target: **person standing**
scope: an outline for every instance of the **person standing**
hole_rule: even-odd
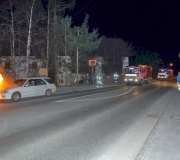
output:
[[[180,91],[180,72],[179,70],[177,77],[177,82],[178,88]]]
[[[179,70],[177,77],[177,82],[180,82],[180,72]]]

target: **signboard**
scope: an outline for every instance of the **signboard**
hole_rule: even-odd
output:
[[[89,64],[88,62],[89,66],[96,66],[96,60],[89,60]]]
[[[48,76],[48,72],[47,69],[43,68],[40,68],[39,71],[39,75],[42,76],[46,76],[47,77]]]

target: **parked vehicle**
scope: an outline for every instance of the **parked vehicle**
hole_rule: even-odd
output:
[[[138,65],[136,66],[126,66],[124,70],[124,81],[125,81],[127,85],[131,83],[136,83],[140,85],[142,85],[144,83],[150,83],[150,81],[152,78],[152,68],[151,66],[143,65]]]
[[[11,85],[14,87],[3,88],[0,92],[0,98],[1,100],[5,100],[9,99],[15,102],[20,100],[21,98],[32,97],[45,95],[47,97],[51,96],[52,94],[56,92],[56,87],[51,79],[47,77],[32,77],[30,78],[21,78],[15,81],[16,87],[15,85]]]
[[[171,80],[169,79],[173,78],[173,70],[168,68],[162,68],[160,69],[159,69],[157,77],[158,80]]]

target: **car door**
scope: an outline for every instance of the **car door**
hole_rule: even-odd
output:
[[[45,95],[46,89],[47,91],[47,86],[44,80],[40,79],[36,79],[36,95]]]
[[[28,80],[24,85],[23,88],[23,95],[22,93],[23,97],[31,97],[36,95],[36,91],[35,80],[33,79]]]

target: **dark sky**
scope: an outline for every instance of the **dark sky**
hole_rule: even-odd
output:
[[[137,46],[140,46],[147,49],[152,51],[158,53],[163,60],[167,63],[171,62],[178,63],[178,54],[180,50],[180,0],[76,0],[76,5],[72,13],[72,20],[75,25],[81,25],[86,13],[90,16],[89,20],[89,24],[90,28],[98,28],[99,34],[108,37],[115,38],[121,38],[124,40]]]

